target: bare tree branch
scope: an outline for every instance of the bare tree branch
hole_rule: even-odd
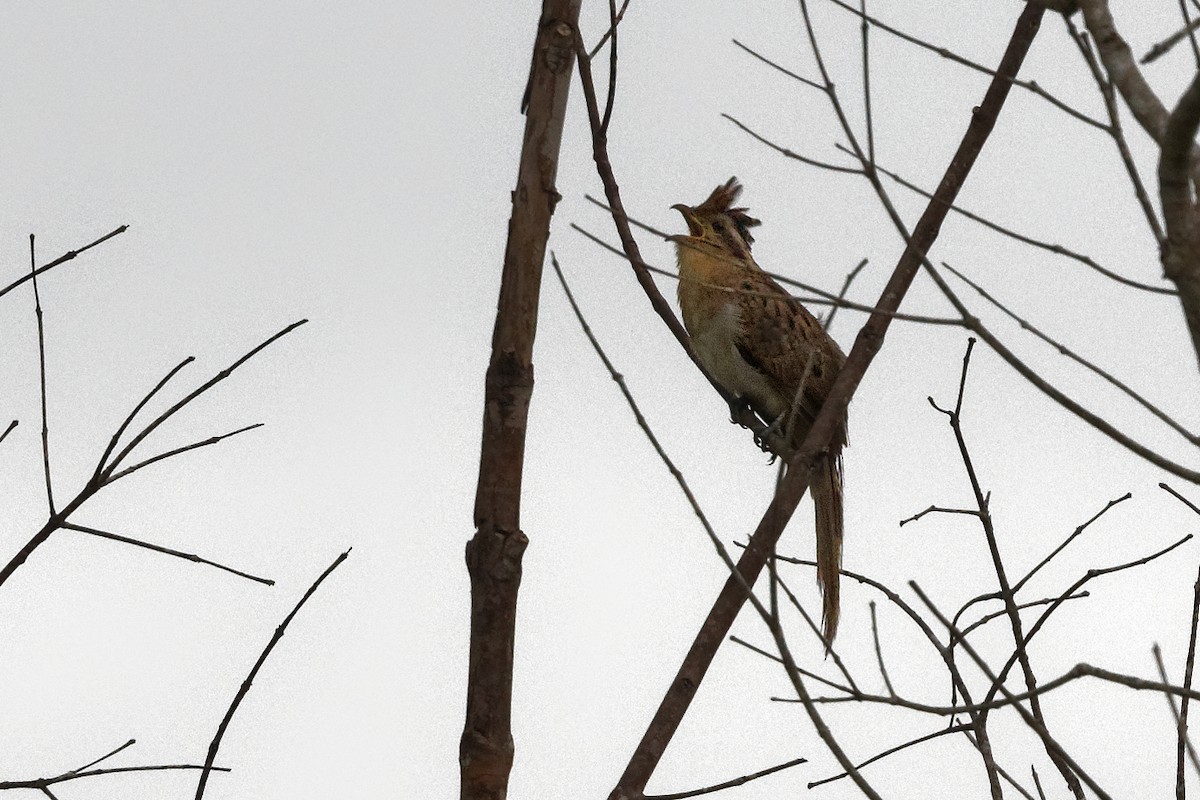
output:
[[[476,530],[466,547],[465,559],[471,584],[470,638],[465,717],[459,748],[461,800],[502,800],[506,795],[515,751],[511,731],[513,667],[517,600],[527,536],[520,528],[520,507],[527,422],[534,381],[532,353],[537,324],[542,272],[551,218],[560,196],[556,188],[557,168],[573,64],[581,0],[544,0],[532,48],[530,72],[522,106],[526,119],[503,264],[490,359],[486,372],[480,462],[473,516]]]
[[[679,800],[709,794],[743,785],[754,780],[807,762],[806,758],[799,758],[773,766],[769,768],[717,784],[694,790],[683,792],[659,795],[645,795],[643,800]]]
[[[53,517],[56,512],[53,492],[49,451],[45,343],[43,311],[40,301],[40,294],[38,286],[35,250],[35,236],[31,233],[29,237],[30,249],[30,277],[32,281],[35,301],[35,314],[37,326],[37,337],[39,361],[39,380],[42,424],[41,436],[45,484],[49,515]]]
[[[1200,71],[1169,116],[1160,142],[1161,150],[1158,172],[1161,199],[1167,231],[1167,242],[1162,256],[1165,276],[1175,283],[1199,364],[1200,360],[1200,231],[1198,227],[1199,214],[1193,200],[1193,189],[1197,165],[1194,160],[1196,134],[1200,124]]]
[[[183,764],[153,765],[102,768],[92,769],[96,765],[114,756],[135,744],[136,739],[131,739],[106,754],[84,765],[53,776],[29,779],[0,781],[0,790],[22,789],[39,791],[48,798],[56,798],[49,786],[85,778],[126,773],[162,771],[197,770],[205,769],[201,765]],[[210,771],[230,772],[230,768],[213,766]]]
[[[1077,46],[1086,63],[1101,94],[1110,123],[1107,131],[1117,147],[1139,205],[1157,243],[1162,246],[1165,236],[1128,144],[1121,121],[1112,81],[1105,78],[1101,67],[1086,36],[1078,31],[1069,16],[1064,16],[1063,19],[1069,34]]]
[[[0,297],[13,290],[28,281],[33,279],[35,274],[39,276],[51,269],[72,260],[81,254],[105,242],[114,237],[123,233],[128,229],[128,225],[122,225],[92,242],[76,250],[69,251],[63,255],[35,270],[31,273],[26,274],[0,289]]]
[[[1148,84],[1139,68],[1127,43],[1118,31],[1109,9],[1108,0],[1079,0],[1085,23],[1098,51],[1106,71],[1140,125],[1153,140],[1161,145],[1165,134],[1169,115],[1164,105]],[[1200,165],[1193,160],[1190,175],[1193,184],[1200,184]]]
[[[0,432],[0,442],[1,444],[18,425],[18,420],[15,419],[10,421],[10,422],[2,432]]]
[[[1160,678],[1163,683],[1170,683],[1160,647],[1157,643],[1152,646],[1152,652]],[[1188,756],[1195,772],[1200,776],[1200,758],[1188,735],[1184,737]],[[1180,729],[1180,713],[1173,696],[1169,694],[1164,694],[1164,698],[1167,702],[1177,729]]]
[[[1189,696],[1185,693],[1182,697],[1180,706],[1178,730],[1176,788],[1176,800],[1186,800],[1185,766],[1185,754],[1190,744],[1188,730]],[[1196,651],[1197,628],[1200,623],[1200,570],[1198,572],[1194,588],[1194,596],[1187,659],[1186,657],[1183,689],[1191,690]]]
[[[252,686],[254,680],[274,648],[282,638],[288,626],[303,606],[327,577],[348,557],[351,549],[347,549],[336,558],[310,586],[293,608],[279,625],[240,686],[220,723],[214,736],[210,743],[205,763],[201,771],[194,800],[202,800],[209,775],[215,769],[213,765],[223,737],[235,713]]]
[[[843,0],[827,0],[833,4],[857,16],[879,29],[909,43],[931,52],[943,58],[994,78],[998,76],[999,72],[962,56],[944,47],[936,45],[902,31],[862,12]],[[1059,99],[1040,86],[1035,80],[1019,80],[1014,76],[1008,76],[1011,83],[1034,94],[1075,118],[1089,125],[1103,129],[1103,124]],[[1042,3],[1039,10],[1044,9],[1046,4]]]
[[[70,530],[128,544],[172,556],[196,563],[205,564],[253,581],[267,585],[274,585],[274,580],[253,575],[193,554],[154,544],[91,527],[68,522],[64,522],[61,527],[66,530]]]
[[[1176,45],[1185,39],[1190,37],[1194,39],[1193,34],[1196,28],[1200,26],[1200,18],[1187,22],[1184,27],[1152,46],[1139,62],[1143,65],[1151,63],[1168,52]]]
[[[1069,358],[1105,380],[1144,408],[1193,444],[1200,445],[1200,435],[1193,433],[1157,406],[1110,373],[1077,354],[1067,346],[1045,334],[1030,322],[1018,315],[961,272],[943,262],[942,266],[972,288],[982,297],[1007,316],[1017,322],[1022,328],[1053,347],[1061,354]]]
[[[1105,277],[1127,286],[1151,293],[1173,296],[1177,294],[1173,289],[1140,282],[1122,275],[1100,264],[1089,256],[1070,249],[1060,244],[1043,241],[1019,232],[968,210],[958,205],[954,205],[951,210],[989,229],[1020,242],[1082,263]],[[898,184],[926,198],[933,197],[931,193],[892,171],[876,166],[877,171],[885,175]]]

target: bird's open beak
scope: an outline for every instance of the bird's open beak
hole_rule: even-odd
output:
[[[684,219],[688,227],[690,236],[699,236],[702,230],[693,208],[683,204],[676,204],[670,207],[680,212]]]

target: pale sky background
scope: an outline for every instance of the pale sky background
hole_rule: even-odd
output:
[[[145,443],[146,455],[254,421],[267,427],[130,477],[79,510],[77,521],[203,555],[279,581],[270,589],[197,565],[68,532],[54,535],[0,591],[0,781],[71,770],[136,737],[112,765],[201,762],[219,719],[271,632],[311,581],[347,546],[355,549],[299,615],[263,670],[226,736],[208,798],[455,797],[467,654],[468,584],[461,552],[471,533],[483,383],[523,119],[519,113],[538,3],[297,3],[113,4],[72,2],[12,6],[0,31],[0,144],[5,176],[0,227],[0,286],[28,270],[27,234],[36,232],[41,263],[127,222],[130,231],[43,278],[52,463],[60,505],[77,491],[121,418],[167,369],[189,353],[198,358],[162,400],[173,400],[292,320],[311,319]],[[726,573],[586,342],[547,268],[528,447],[523,526],[529,536],[516,649],[513,798],[604,797],[615,783]],[[851,295],[872,303],[902,248],[865,181],[785,161],[720,118],[724,111],[802,154],[838,162],[840,134],[824,98],[742,54],[733,37],[809,77],[817,77],[794,3],[632,3],[621,31],[621,78],[610,148],[629,212],[668,231],[681,229],[671,203],[695,203],[733,173],[746,183],[744,201],[762,220],[755,253],[763,266],[835,290],[859,258],[871,259]],[[1058,593],[1086,570],[1140,557],[1200,528],[1200,520],[1155,486],[1167,478],[1046,400],[985,348],[975,350],[964,421],[1012,575],[1020,575],[1112,498],[1133,493],[1029,586],[1029,599]],[[851,407],[845,564],[903,590],[915,578],[948,610],[995,585],[982,536],[968,517],[929,518],[900,530],[896,522],[930,505],[965,505],[971,499],[948,427],[924,398],[952,402],[966,337],[961,330],[896,324]],[[570,230],[571,221],[615,241],[608,218],[582,198],[598,193],[578,83],[573,80],[551,241],[595,330],[725,540],[744,539],[769,499],[774,473],[653,314],[626,265]],[[1108,139],[1026,92],[1015,91],[960,200],[967,209],[1082,251],[1131,278],[1160,281],[1156,250]],[[1175,301],[1118,287],[1076,263],[1031,250],[952,215],[933,255],[966,271],[1039,326],[1114,371],[1195,430],[1195,363]],[[811,763],[727,794],[745,800],[803,795],[805,784],[837,771],[801,709],[768,701],[791,691],[778,667],[727,643],[649,790],[690,790],[804,755]],[[1040,677],[1051,678],[1079,661],[1152,677],[1151,643],[1160,642],[1176,680],[1182,671],[1198,549],[1194,542],[1144,569],[1092,583],[1092,597],[1063,609],[1030,650]],[[878,32],[872,38],[879,163],[933,188],[988,79]],[[1050,725],[1115,797],[1164,796],[1174,782],[1174,734],[1163,698],[1084,682],[1045,698]],[[0,299],[0,423],[21,422],[0,448],[0,547],[14,553],[44,521],[33,295],[27,286]],[[879,690],[866,604],[877,599],[892,678],[906,696],[946,703],[937,656],[881,597],[847,583],[838,646],[864,688]],[[999,60],[1021,2],[874,2],[870,9],[889,22],[990,65]],[[1195,465],[1194,448],[963,291],[980,315],[1043,375],[1167,456]],[[945,738],[867,769],[887,798],[985,796],[984,770],[964,739]],[[1099,118],[1100,97],[1059,21],[1049,14],[1021,74]],[[827,718],[854,759],[939,728],[941,719],[839,706]],[[811,0],[825,51],[855,125],[861,125],[858,20],[822,0]],[[194,772],[106,777],[61,787],[64,798],[192,797]],[[1137,55],[1178,27],[1175,2],[1112,3]],[[1031,760],[1057,797],[1061,787],[1029,735],[998,718],[993,733],[1000,761],[1027,782]],[[1193,72],[1184,46],[1146,71],[1172,103]],[[780,551],[812,553],[811,509],[803,504]],[[949,314],[927,277],[919,277],[904,310]],[[818,643],[797,627],[792,646],[803,667],[829,672]],[[590,42],[603,33],[606,4],[587,2],[582,25]],[[652,264],[673,266],[672,247],[646,234],[639,243]],[[842,311],[832,332],[848,350],[863,315]],[[1152,183],[1155,155],[1127,117],[1140,165]],[[787,573],[812,609],[818,597],[810,573]],[[747,613],[735,632],[765,646],[764,626]],[[911,225],[924,204],[898,187],[893,195]],[[1003,654],[1003,622],[979,641]],[[843,782],[812,796],[857,797]]]

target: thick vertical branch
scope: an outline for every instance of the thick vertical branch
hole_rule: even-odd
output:
[[[788,471],[738,563],[739,575],[731,575],[715,602],[609,800],[629,800],[643,796],[644,789],[696,693],[718,649],[748,597],[742,583],[753,586],[769,555],[804,493],[819,457],[830,441],[855,389],[883,342],[892,318],[889,314],[897,309],[938,234],[943,221],[986,141],[1039,26],[1044,9],[1029,4],[1021,14],[1001,62],[981,104],[974,110],[971,122],[931,201],[927,206],[876,305],[878,309],[861,330],[843,368],[804,442],[788,462]],[[830,735],[825,741],[844,768],[854,769]],[[819,732],[828,734],[811,701],[805,706]]]
[[[1129,107],[1134,117],[1153,141],[1162,145],[1169,117],[1166,107],[1146,81],[1129,46],[1120,34],[1109,9],[1108,0],[1078,0],[1087,28],[1095,43],[1106,72]],[[1190,178],[1194,184],[1200,185],[1200,163],[1191,163]]]
[[[555,180],[574,53],[574,40],[581,0],[544,0],[523,106],[527,118],[505,254],[490,363],[487,370],[480,467],[474,515],[476,533],[465,549],[471,584],[471,632],[465,725],[460,744],[461,796],[462,800],[501,800],[506,797],[514,750],[511,732],[511,695],[516,604],[522,556],[528,540],[520,529],[519,507],[527,415],[533,384],[532,348],[535,335],[542,268],[552,213],[559,197]]]
[[[1176,284],[1195,351],[1200,360],[1200,223],[1200,217],[1193,196],[1189,173],[1193,166],[1194,139],[1200,124],[1200,72],[1169,115],[1161,142],[1161,151],[1158,171],[1160,194],[1167,231],[1167,242],[1161,257],[1166,277]]]

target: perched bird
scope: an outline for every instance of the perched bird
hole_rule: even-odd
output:
[[[807,434],[846,358],[815,317],[756,264],[751,254],[751,228],[761,223],[733,205],[743,189],[733,177],[698,206],[674,205],[687,223],[688,234],[667,237],[676,244],[679,269],[678,299],[695,354],[719,385],[770,424],[770,430],[784,435],[791,448],[798,447]],[[823,593],[823,628],[827,645],[833,641],[839,620],[839,574],[843,538],[842,449],[847,441],[845,417],[811,481],[817,544],[817,579]]]

